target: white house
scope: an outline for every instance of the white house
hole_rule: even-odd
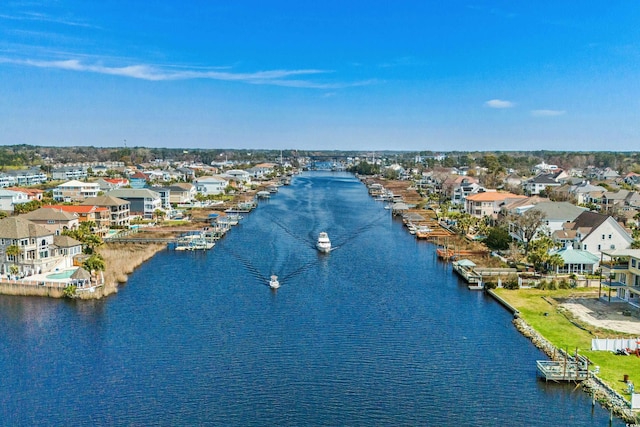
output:
[[[228,181],[221,176],[204,176],[195,179],[193,183],[197,192],[204,195],[213,195],[222,194],[229,183]]]
[[[233,169],[228,171],[221,175],[224,179],[231,180],[238,182],[247,182],[247,183],[251,182],[251,174],[244,170]]]
[[[28,194],[24,192],[9,190],[0,189],[0,210],[8,211],[13,212],[15,205],[29,202],[30,200]]]
[[[633,239],[629,232],[610,216],[590,211],[586,211],[582,213],[571,223],[566,224],[563,231],[568,234],[567,238],[573,238],[575,249],[582,249],[600,257],[602,251],[607,251],[625,249],[629,249]],[[559,232],[555,232],[554,239]]]
[[[64,202],[82,201],[90,197],[97,197],[100,190],[100,185],[96,183],[83,182],[75,180],[74,180],[61,184],[53,189],[53,196],[54,200]]]

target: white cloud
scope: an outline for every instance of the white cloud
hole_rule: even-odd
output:
[[[562,110],[540,109],[538,110],[533,110],[531,111],[531,115],[535,117],[549,117],[565,115],[566,111]]]
[[[348,83],[327,83],[305,80],[291,79],[291,77],[302,76],[309,76],[332,73],[331,71],[315,69],[287,70],[270,70],[245,73],[236,73],[228,71],[220,71],[221,68],[211,69],[166,67],[147,65],[131,65],[119,67],[107,66],[100,63],[87,64],[76,59],[62,60],[48,60],[10,59],[0,57],[0,63],[9,63],[40,68],[47,68],[112,75],[154,81],[201,79],[232,81],[263,85],[271,85],[302,88],[331,89],[368,85],[374,83],[374,80],[361,81]]]
[[[495,99],[491,99],[493,100],[486,101],[485,104],[488,107],[498,109],[502,109],[511,108],[515,106],[513,102],[505,100]]]

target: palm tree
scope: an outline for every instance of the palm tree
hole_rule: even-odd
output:
[[[5,251],[7,256],[11,256],[13,261],[17,261],[18,256],[22,253],[22,251],[19,246],[15,245],[11,245],[7,247],[6,251]]]
[[[105,262],[100,254],[95,253],[85,260],[83,264],[83,268],[88,271],[105,271]]]

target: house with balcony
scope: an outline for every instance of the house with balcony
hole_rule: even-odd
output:
[[[91,197],[96,197],[101,190],[99,184],[95,183],[77,181],[76,179],[65,183],[61,184],[53,189],[53,199],[60,202],[79,202]]]
[[[73,215],[78,219],[80,223],[85,222],[93,222],[95,225],[91,231],[100,236],[105,236],[111,226],[110,213],[107,208],[90,205],[49,205],[42,208],[45,209],[50,209],[68,213]]]
[[[470,215],[478,218],[482,218],[485,216],[496,218],[503,204],[520,199],[526,199],[526,196],[518,195],[509,192],[485,191],[470,195],[466,198],[465,209]]]
[[[129,185],[129,180],[125,178],[101,178],[96,181],[102,191],[105,192],[125,187],[125,186]]]
[[[562,184],[555,178],[556,174],[540,174],[528,180],[524,181],[523,185],[523,189],[526,194],[531,195],[538,195],[542,192],[546,191],[548,187],[549,188],[559,187]]]
[[[197,193],[196,188],[193,184],[189,183],[177,183],[168,187],[170,191],[170,204],[178,204],[189,203],[194,200]]]
[[[193,183],[195,187],[197,193],[207,196],[208,195],[213,195],[224,194],[225,188],[229,185],[229,181],[222,176],[205,176],[194,179]]]
[[[155,210],[162,210],[162,201],[159,193],[150,189],[137,189],[133,188],[129,189],[123,188],[124,189],[112,190],[105,195],[128,201],[130,204],[130,215],[133,217],[137,216],[146,219],[153,219],[155,216]]]
[[[570,238],[574,249],[579,249],[590,252],[600,258],[603,251],[622,250],[629,249],[633,239],[629,231],[616,221],[613,217],[595,212],[591,211],[583,211],[573,222],[567,223],[563,226],[563,230],[553,233],[552,238],[558,242],[558,236],[562,237],[561,233],[566,233],[566,244]]]
[[[58,254],[57,248],[54,244],[54,233],[46,228],[21,217],[8,217],[0,220],[0,274],[5,275],[10,274],[13,265],[17,270],[17,276],[23,276],[48,272],[62,261],[62,256]],[[8,248],[15,245],[19,250],[19,254],[15,255],[7,253]]]
[[[79,227],[79,217],[70,212],[66,212],[61,209],[57,209],[51,206],[46,206],[20,216],[47,229],[55,235],[59,235],[66,230],[73,230]]]
[[[602,284],[610,288],[614,292],[612,296],[627,302],[635,308],[640,308],[640,249],[627,249],[623,250],[604,250],[602,253],[602,260],[600,264],[602,275]]]
[[[48,178],[46,174],[38,167],[34,167],[25,169],[5,171],[4,176],[6,179],[0,181],[1,184],[8,183],[8,186],[32,186],[41,184],[47,182]]]
[[[9,212],[13,212],[16,205],[31,202],[27,194],[23,192],[12,190],[0,189],[0,210]]]
[[[105,195],[87,199],[81,205],[98,207],[107,209],[110,216],[110,227],[123,228],[129,228],[130,222],[130,202],[110,195]]]
[[[79,180],[87,178],[87,168],[82,166],[64,166],[52,169],[52,180]]]

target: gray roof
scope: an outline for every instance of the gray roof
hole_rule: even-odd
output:
[[[69,248],[70,247],[79,246],[83,244],[79,241],[69,236],[61,235],[54,235],[54,244],[59,247]]]
[[[123,199],[136,198],[160,198],[160,194],[158,192],[147,189],[132,189],[116,189],[108,192],[107,195]]]
[[[54,234],[53,232],[24,218],[18,217],[9,217],[0,220],[0,238],[11,239],[19,239],[35,237],[41,237],[50,236]]]
[[[71,221],[78,218],[76,216],[68,212],[63,211],[53,208],[42,207],[34,211],[22,215],[20,216],[29,220],[38,221],[52,220],[55,221],[62,221],[66,222]]]
[[[571,222],[588,209],[576,206],[568,202],[541,202],[535,205],[532,209],[540,211],[544,213],[547,220],[561,220]]]
[[[130,204],[130,202],[119,198],[114,196],[109,194],[109,195],[98,196],[85,199],[80,205],[87,205],[103,207],[112,206],[119,206],[123,205]]]

